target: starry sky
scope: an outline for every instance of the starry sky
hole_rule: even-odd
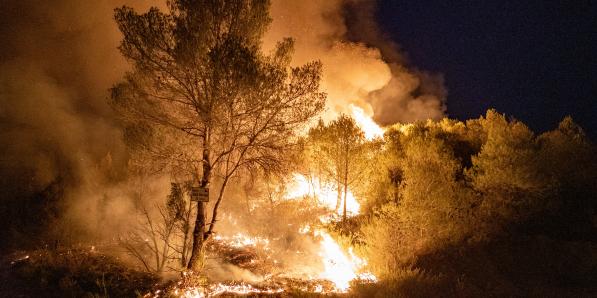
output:
[[[595,142],[597,133],[597,1],[582,0],[564,1],[492,1],[417,1],[380,0],[377,12],[377,18],[383,31],[393,40],[400,44],[411,66],[425,70],[444,74],[448,91],[448,113],[450,117],[464,120],[477,117],[492,108],[524,122],[534,130],[540,132],[554,128],[564,116],[571,115],[587,132]]]

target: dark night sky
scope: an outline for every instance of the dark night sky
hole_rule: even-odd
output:
[[[571,115],[586,130],[594,141],[597,135],[596,105],[597,82],[597,1],[582,0],[560,1],[411,1],[381,0],[378,9],[378,18],[383,30],[407,52],[409,64],[420,69],[444,74],[448,91],[448,113],[451,118],[465,119],[476,118],[490,108],[495,108],[499,111],[522,121],[538,132],[554,128],[565,115]]]

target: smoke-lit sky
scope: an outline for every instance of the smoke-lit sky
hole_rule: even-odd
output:
[[[8,187],[17,185],[30,189],[42,187],[64,173],[74,177],[89,179],[90,168],[107,158],[113,166],[123,162],[124,151],[117,122],[108,105],[108,89],[120,80],[128,66],[117,49],[121,36],[113,19],[113,9],[126,4],[144,13],[151,6],[165,7],[165,0],[109,0],[97,1],[57,0],[53,1],[23,0],[19,1],[2,1],[0,12],[0,111],[1,171],[10,174],[12,181],[1,181]],[[347,4],[358,3],[364,8],[373,9],[373,0],[330,0],[324,1],[274,0],[271,11],[273,22],[263,42],[266,50],[283,38],[290,36],[296,39],[294,63],[300,64],[319,59],[324,63],[323,87],[328,94],[328,111],[325,116],[329,120],[340,112],[350,113],[350,104],[361,107],[383,124],[444,117],[445,107],[445,91],[442,75],[404,66],[398,48],[380,35],[373,14],[356,13],[350,17],[344,14]],[[348,40],[349,35],[360,36],[355,40]],[[349,27],[349,21],[359,25]],[[21,184],[20,179],[25,179],[26,185]]]
[[[108,105],[108,89],[120,80],[129,66],[117,50],[121,35],[113,19],[114,8],[127,4],[144,13],[151,5],[165,9],[166,0],[103,0],[99,1],[59,0],[50,1],[32,0],[10,1],[0,0],[0,153],[0,200],[17,201],[60,181],[70,186],[65,189],[66,206],[87,226],[105,227],[102,206],[119,202],[110,208],[110,214],[126,214],[127,200],[117,199],[128,187],[113,184],[125,175],[127,153],[115,115]],[[396,44],[384,37],[375,20],[375,0],[329,0],[323,1],[273,0],[271,11],[273,22],[264,39],[264,51],[271,49],[276,42],[288,36],[297,39],[293,63],[300,64],[319,59],[324,64],[322,86],[328,94],[328,107],[323,117],[328,120],[342,113],[352,113],[352,106],[360,107],[381,124],[440,118],[445,115],[445,97],[444,78],[441,73],[405,65],[403,55]]]
[[[491,107],[521,120],[536,130],[540,131],[553,128],[564,115],[570,114],[595,140],[597,129],[597,29],[597,2],[589,0],[523,1],[507,0],[471,1],[415,1],[382,0],[379,4],[378,20],[385,31],[407,52],[410,63],[425,70],[443,73],[448,91],[448,115],[462,119],[474,118]]]
[[[336,112],[350,112],[350,104],[363,108],[382,124],[443,117],[445,113],[461,119],[476,118],[492,107],[527,122],[535,129],[543,130],[554,127],[563,116],[570,114],[594,136],[597,129],[594,98],[596,66],[595,5],[588,0],[557,3],[502,1],[461,4],[441,1],[399,1],[379,0],[377,9],[374,0],[328,0],[324,1],[274,0],[272,8],[273,24],[265,39],[265,47],[287,36],[296,37],[295,64],[317,59],[324,63],[324,87],[329,95],[328,109],[333,117]],[[127,67],[116,48],[121,37],[112,18],[114,8],[126,4],[141,10],[166,2],[155,0],[114,0],[92,1],[66,0],[45,1],[35,0],[10,1],[2,0],[0,10],[0,138],[2,144],[0,160],[4,186],[35,189],[48,183],[62,172],[77,177],[105,159],[115,166],[125,160],[118,126],[107,104],[108,88],[120,79]],[[19,183],[20,178],[27,180],[27,185]]]

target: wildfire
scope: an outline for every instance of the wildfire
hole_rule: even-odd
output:
[[[280,288],[270,289],[260,289],[248,284],[242,283],[231,285],[220,283],[212,285],[208,288],[190,287],[182,289],[177,289],[172,292],[176,297],[185,298],[201,298],[216,297],[225,294],[231,294],[247,296],[250,295],[270,295],[280,293],[285,290]],[[159,297],[160,292],[156,292],[154,297]]]
[[[273,294],[280,293],[284,291],[283,289],[269,289],[265,290],[256,288],[248,284],[230,285],[219,284],[210,288],[210,296],[217,296],[225,293],[229,293],[242,295],[261,294]]]
[[[321,205],[332,210],[336,210],[337,214],[341,215],[342,211],[341,208],[337,208],[338,198],[338,191],[327,186],[318,179],[314,177],[310,181],[303,175],[296,173],[293,176],[293,180],[288,187],[286,194],[286,199],[293,199],[307,197],[315,197]],[[348,189],[346,196],[347,214],[351,215],[355,215],[359,214],[360,206],[353,193]]]
[[[367,115],[365,111],[361,108],[351,104],[350,107],[352,111],[354,118],[358,125],[363,131],[367,140],[371,140],[378,137],[383,137],[384,133],[384,129],[379,126],[371,117],[370,115]]]
[[[309,288],[304,288],[305,291],[313,291],[317,293],[346,293],[350,287],[351,280],[357,280],[376,282],[376,277],[368,272],[362,272],[367,262],[354,254],[351,247],[347,252],[326,231],[307,225],[299,228],[297,232],[304,235],[310,233],[317,238],[319,247],[318,252],[322,265],[322,269],[316,269],[313,275],[309,274],[307,279],[316,285]],[[288,184],[284,199],[289,200],[308,197],[314,198],[319,205],[334,211],[338,215],[342,215],[343,209],[339,203],[339,197],[337,188],[323,182],[317,177],[309,177],[295,172],[292,177],[292,181]],[[273,283],[275,286],[260,287],[245,283],[236,283],[231,284],[219,283],[204,287],[184,286],[181,282],[173,292],[175,297],[190,298],[214,297],[229,294],[247,296],[274,295],[286,291],[277,282],[268,278],[263,279],[265,283]],[[265,238],[248,236],[240,233],[230,236],[214,235],[214,240],[223,242],[232,247],[241,249],[247,247],[258,247],[270,252],[270,241]],[[361,108],[351,105],[354,118],[364,132],[367,139],[372,139],[383,136],[384,130],[375,123]],[[349,188],[346,194],[346,204],[347,214],[351,216],[358,215],[360,210],[360,205]],[[293,277],[293,272],[288,272],[285,276],[305,281],[305,277]],[[320,219],[323,222],[332,220],[333,216]],[[153,293],[153,297],[160,297],[159,293]],[[340,198],[344,201],[344,194],[341,194]]]
[[[323,262],[324,270],[320,273],[318,277],[333,282],[338,292],[345,292],[349,289],[351,281],[357,279],[367,280],[373,282],[377,281],[375,276],[370,273],[358,273],[367,263],[355,255],[351,248],[346,254],[335,240],[326,232],[317,228],[313,234],[321,238],[319,254]],[[308,196],[315,197],[321,205],[333,210],[337,207],[338,192],[332,189],[323,186],[319,179],[314,178],[310,181],[305,176],[295,173],[293,176],[293,180],[287,192],[286,198],[290,199]],[[351,215],[358,215],[360,206],[350,189],[347,193],[347,212]],[[305,234],[312,228],[309,226],[301,227],[298,233]],[[342,211],[338,207],[337,211],[340,215]]]
[[[334,239],[326,232],[319,230],[315,233],[321,237],[322,237],[320,255],[322,258],[325,270],[320,274],[320,278],[326,279],[332,281],[339,292],[345,292],[349,289],[351,281],[357,279],[376,281],[375,277],[370,273],[359,274],[358,272],[366,265],[365,261],[357,257],[352,251],[352,249],[349,250],[349,254],[346,254]]]
[[[237,233],[231,237],[221,236],[223,235],[218,235],[214,236],[214,240],[219,241],[224,241],[231,246],[238,248],[250,246],[255,246],[259,245],[265,248],[266,250],[269,249],[269,240],[265,238],[259,237],[252,237],[245,235],[241,233]]]
[[[290,269],[284,276],[299,282],[292,287],[271,276],[267,277],[257,285],[242,282],[220,283],[215,283],[208,286],[195,286],[191,283],[187,284],[186,279],[192,280],[192,276],[183,271],[184,278],[166,292],[172,297],[191,298],[204,298],[234,295],[245,296],[261,296],[274,295],[284,292],[289,289],[299,289],[319,293],[346,293],[350,286],[350,282],[356,279],[371,282],[376,282],[375,276],[367,272],[362,271],[367,262],[355,255],[350,248],[346,253],[327,231],[306,225],[297,232],[306,234],[313,230],[313,234],[319,241],[319,256],[323,265],[321,271],[313,275],[308,276],[306,280],[310,282],[311,286],[302,286],[300,281],[306,279],[299,272],[297,276]],[[231,237],[215,236],[214,239],[238,248],[262,246],[266,251],[270,242],[265,238],[249,236],[239,233]],[[161,289],[145,295],[146,298],[153,298],[166,297]]]

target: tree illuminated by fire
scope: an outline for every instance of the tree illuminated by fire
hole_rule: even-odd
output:
[[[353,195],[349,190],[357,181],[363,177],[367,171],[369,155],[373,150],[374,142],[367,141],[364,131],[360,128],[354,119],[346,115],[341,115],[335,120],[326,125],[321,121],[309,131],[308,138],[308,162],[315,165],[316,171],[319,175],[318,179],[326,178],[334,183],[337,188],[337,195],[336,210],[342,208],[342,212],[343,220],[346,220],[347,212],[348,197]]]
[[[201,269],[204,243],[214,231],[218,209],[230,179],[243,170],[250,172],[278,172],[284,169],[287,151],[292,147],[296,132],[323,109],[326,95],[319,91],[321,64],[314,62],[298,67],[289,67],[294,42],[290,39],[282,40],[271,54],[264,54],[260,48],[262,36],[271,21],[268,13],[269,1],[261,0],[191,1],[169,0],[167,13],[154,8],[140,15],[131,8],[123,7],[116,10],[115,17],[123,36],[119,49],[133,67],[124,80],[112,89],[112,104],[120,114],[124,124],[132,132],[131,143],[164,165],[160,170],[173,172],[200,181],[200,186],[206,189],[215,186],[214,181],[219,180],[217,189],[211,197],[215,198],[210,221],[206,222],[204,206],[199,202],[193,237],[193,247],[188,268]]]

